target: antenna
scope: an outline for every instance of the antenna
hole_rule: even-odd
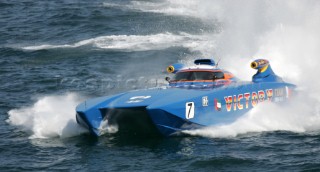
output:
[[[221,58],[220,56],[216,64],[216,69],[218,67],[220,60],[221,62]]]

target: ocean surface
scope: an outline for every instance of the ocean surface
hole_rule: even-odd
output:
[[[320,35],[320,2],[316,0],[270,0],[247,0],[243,1],[223,0],[123,0],[119,1],[103,0],[82,1],[78,0],[0,0],[0,171],[320,171],[320,83],[316,72],[320,63],[319,55]],[[173,63],[178,62],[191,63],[197,57],[221,59],[219,66],[227,69],[243,80],[249,80],[255,72],[249,68],[250,61],[257,58],[267,58],[271,63],[275,72],[285,80],[296,84],[300,92],[290,105],[281,107],[269,104],[259,106],[234,123],[193,131],[185,137],[161,138],[157,137],[145,138],[140,136],[113,134],[106,134],[97,139],[89,136],[86,130],[77,125],[75,118],[75,108],[77,104],[89,98],[113,94],[131,90],[155,87],[165,85],[165,67]]]

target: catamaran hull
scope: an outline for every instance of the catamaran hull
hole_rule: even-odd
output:
[[[78,123],[85,128],[89,129],[90,133],[96,136],[99,136],[104,133],[104,127],[116,127],[119,132],[124,133],[130,133],[135,135],[154,136],[163,136],[182,135],[181,131],[204,127],[204,126],[197,124],[191,122],[178,117],[175,115],[166,112],[162,110],[147,110],[146,107],[139,107],[135,108],[131,108],[125,109],[126,108],[116,109],[110,109],[110,112],[103,112],[102,114],[103,118],[98,129],[92,126],[83,113],[77,113],[76,118]],[[100,125],[105,123],[105,126]]]
[[[100,136],[103,132],[105,127],[116,126],[120,132],[132,132],[147,135],[159,134],[165,136],[179,135],[185,130],[191,130],[201,128],[207,126],[211,126],[232,123],[251,109],[261,103],[266,101],[277,102],[283,102],[290,98],[295,87],[294,85],[282,82],[257,83],[249,82],[244,82],[212,89],[208,88],[204,89],[172,88],[162,88],[134,91],[120,94],[108,97],[103,97],[87,101],[79,105],[76,109],[77,113],[76,117],[79,124],[85,127],[95,136]]]

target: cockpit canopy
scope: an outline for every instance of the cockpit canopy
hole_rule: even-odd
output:
[[[173,82],[186,81],[203,81],[208,80],[213,81],[219,79],[225,79],[225,74],[221,71],[192,71],[187,70],[189,71],[183,71],[176,73],[174,77],[173,77],[171,81]]]

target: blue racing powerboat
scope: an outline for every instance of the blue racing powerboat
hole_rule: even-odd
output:
[[[251,81],[246,82],[240,81],[231,73],[217,67],[213,59],[196,59],[193,66],[187,66],[179,63],[171,65],[167,68],[167,72],[174,75],[171,79],[167,76],[168,86],[164,87],[130,91],[125,93],[88,100],[77,106],[76,111],[76,118],[78,123],[88,129],[92,135],[99,136],[106,132],[112,132],[111,128],[121,131],[127,131],[148,134],[158,133],[164,136],[180,135],[184,130],[191,130],[204,127],[231,123],[262,102],[268,101],[277,103],[285,101],[290,98],[296,86],[285,82],[274,73],[268,61],[264,59],[259,59],[252,62],[251,67],[257,70]]]

